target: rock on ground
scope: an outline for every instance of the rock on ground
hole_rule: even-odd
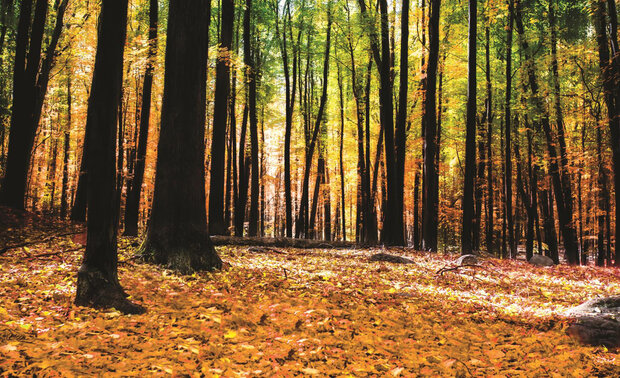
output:
[[[475,255],[471,254],[466,254],[468,255],[463,255],[459,257],[456,261],[456,264],[460,266],[465,265],[477,265],[478,263],[478,259]]]
[[[538,266],[553,266],[554,264],[553,260],[550,258],[546,256],[538,254],[534,254],[530,259],[528,262],[533,265]]]
[[[620,314],[620,295],[608,297],[593,299],[586,302],[568,311],[567,315],[575,320],[567,329],[567,333],[575,337],[585,344],[594,345],[601,345],[610,348],[616,348],[620,346]]]
[[[413,260],[403,257],[395,255],[393,255],[385,253],[379,253],[372,255],[369,259],[369,261],[381,261],[393,263],[408,264],[413,264],[414,262]]]

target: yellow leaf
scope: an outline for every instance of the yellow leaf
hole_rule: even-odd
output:
[[[237,336],[237,332],[233,330],[229,330],[224,336],[225,339],[232,339],[236,337]]]
[[[306,374],[313,375],[317,375],[321,372],[319,370],[312,368],[305,368],[301,370],[303,371],[302,372]]]

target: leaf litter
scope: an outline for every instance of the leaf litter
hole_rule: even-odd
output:
[[[388,250],[415,261],[406,265],[367,261],[379,249],[315,250],[282,249],[283,253],[255,254],[246,247],[218,247],[218,252],[227,263],[224,271],[181,276],[171,271],[132,260],[137,239],[120,238],[120,280],[134,300],[148,307],[147,315],[125,316],[114,310],[100,311],[73,306],[76,275],[82,253],[69,235],[27,247],[11,249],[0,258],[0,375],[60,376],[108,374],[121,375],[262,376],[521,376],[614,376],[620,371],[617,351],[580,345],[564,332],[568,321],[561,316],[566,310],[590,298],[620,293],[620,278],[618,268],[570,267],[537,268],[520,261],[485,259],[493,269],[467,269],[436,275],[437,271],[453,262],[455,256],[421,253],[405,249]]]

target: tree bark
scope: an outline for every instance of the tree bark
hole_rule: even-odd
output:
[[[230,95],[230,77],[231,55],[234,20],[234,0],[221,0],[221,18],[226,21],[220,23],[219,48],[216,65],[216,75],[214,99],[213,127],[212,134],[209,205],[209,233],[222,235],[227,233],[227,226],[224,220],[224,198],[226,133],[228,110]],[[250,63],[248,69],[253,70],[253,66]],[[252,120],[251,123],[251,132],[257,130],[252,128]],[[253,96],[252,92],[250,88],[250,96]],[[243,43],[249,44],[249,40]],[[252,113],[252,106],[249,111]]]
[[[471,254],[474,250],[472,224],[475,216],[474,209],[474,190],[476,155],[476,67],[477,25],[477,0],[469,0],[468,66],[467,116],[466,123],[466,141],[465,164],[462,228],[461,241],[461,254]]]
[[[166,266],[187,275],[199,270],[220,269],[222,263],[211,242],[207,230],[205,202],[204,145],[206,97],[207,29],[207,17],[210,5],[209,0],[172,0],[170,4],[167,33],[166,59],[160,137],[158,148],[157,169],[152,210],[146,237],[140,251],[146,261]]]
[[[88,181],[88,206],[87,243],[83,261],[78,273],[75,304],[97,308],[108,308],[113,307],[124,313],[143,313],[146,309],[127,300],[126,295],[119,282],[117,270],[117,221],[118,207],[109,204],[115,204],[116,192],[116,142],[117,122],[123,72],[123,52],[125,44],[128,0],[102,0],[96,57],[87,115],[87,130],[91,139],[99,141],[88,146],[91,150],[87,168],[90,173]]]
[[[60,215],[62,219],[66,218],[68,203],[68,199],[69,166],[70,138],[72,123],[72,97],[71,76],[71,72],[69,69],[67,76],[67,122],[65,128],[64,135],[63,158],[63,172],[62,185],[61,202]]]
[[[9,146],[8,150],[5,174],[0,192],[0,203],[18,209],[24,209],[27,186],[27,178],[32,156],[32,150],[48,85],[50,72],[55,62],[56,50],[64,24],[63,20],[68,0],[57,1],[56,17],[55,24],[45,52],[42,59],[42,43],[44,38],[48,6],[48,0],[37,0],[32,17],[32,0],[25,0],[20,5],[20,14],[17,31],[13,78],[13,100],[10,124]]]
[[[514,9],[514,0],[508,0],[508,19],[506,43],[506,94],[504,107],[505,138],[505,151],[504,155],[505,161],[505,165],[504,196],[508,238],[507,244],[508,244],[507,252],[509,257],[515,258],[517,253],[515,239],[514,229],[513,204],[512,165],[511,138],[512,134],[511,117],[512,76],[512,47],[513,31]]]
[[[158,32],[158,4],[157,0],[150,0],[149,15],[149,45],[147,61],[147,66],[145,72],[142,91],[142,101],[140,113],[140,120],[137,152],[135,157],[133,178],[127,196],[127,200],[125,208],[125,223],[124,236],[137,236],[140,204],[140,197],[143,184],[150,118],[153,77],[154,67],[157,52]]]
[[[427,73],[424,107],[424,150],[423,157],[424,161],[423,184],[423,203],[422,250],[437,252],[438,206],[438,191],[439,187],[438,168],[436,159],[437,149],[436,138],[437,134],[436,115],[436,80],[439,50],[439,24],[441,0],[431,0],[431,4],[429,24],[429,43]]]
[[[246,79],[248,87],[248,99],[250,134],[251,158],[251,185],[250,208],[248,232],[248,236],[256,236],[258,232],[259,214],[259,198],[260,186],[258,148],[258,126],[256,104],[257,73],[253,55],[254,53],[250,37],[251,33],[251,28],[252,0],[246,0],[246,7],[244,17],[244,59],[246,66]]]

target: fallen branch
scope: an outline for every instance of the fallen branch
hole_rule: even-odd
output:
[[[32,260],[37,258],[44,257],[54,256],[70,252],[73,252],[81,250],[85,248],[85,246],[81,246],[79,247],[73,248],[71,249],[53,252],[50,252],[33,255],[27,257],[28,260]]]
[[[251,247],[247,250],[250,252],[261,253],[267,253],[284,254],[282,255],[286,254],[286,253],[277,249],[269,247]]]
[[[60,237],[73,235],[82,233],[85,231],[82,230],[78,231],[73,231],[59,234],[51,235],[42,239],[33,241],[25,242],[13,245],[7,246],[1,249],[0,250],[0,256],[12,249],[27,247],[33,245],[44,243]]]
[[[219,235],[210,237],[214,245],[218,246],[227,245],[248,246],[271,247],[290,248],[313,249],[318,249],[322,248],[327,249],[349,249],[359,247],[361,246],[353,242],[335,241],[328,241],[304,239],[286,238],[272,238],[250,237],[224,236]]]

